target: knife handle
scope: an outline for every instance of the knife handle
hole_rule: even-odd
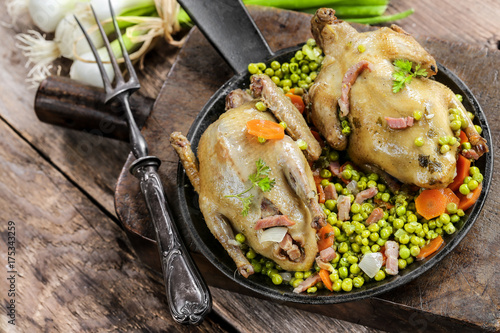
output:
[[[131,166],[131,171],[140,181],[140,187],[145,199],[154,226],[161,262],[169,307],[172,316],[179,324],[199,324],[211,308],[211,299],[209,289],[182,242],[166,202],[161,181],[157,172],[160,163],[159,159],[152,155],[137,159]]]
[[[63,76],[50,76],[41,82],[37,90],[34,105],[35,112],[39,120],[43,122],[72,129],[89,132],[93,134],[125,141],[129,141],[129,131],[122,104],[116,101],[105,104],[105,93],[103,89],[87,85]],[[130,98],[130,103],[134,112],[133,116],[139,128],[143,126],[153,107],[154,100],[134,93]]]

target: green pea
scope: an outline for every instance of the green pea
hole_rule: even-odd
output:
[[[239,233],[235,235],[235,240],[241,244],[245,242],[246,238],[245,237],[242,233]]]
[[[452,202],[447,205],[446,209],[449,214],[455,214],[458,208],[457,204]]]
[[[359,52],[362,53],[366,51],[366,47],[362,44],[359,44],[361,45],[357,45],[359,46],[357,47]]]
[[[404,234],[399,238],[399,242],[402,244],[407,244],[409,242],[410,238],[408,234]]]
[[[301,150],[306,150],[308,147],[307,142],[302,139],[298,139],[296,142],[298,146]]]
[[[343,288],[341,288],[342,284],[342,280],[340,279],[338,279],[334,281],[332,287],[333,291],[338,292]]]
[[[292,85],[292,81],[289,79],[285,79],[281,81],[282,86],[285,87],[291,87]]]
[[[450,223],[450,216],[448,214],[444,213],[442,214],[441,214],[439,218],[440,220],[443,224],[443,225],[446,224]]]
[[[351,291],[353,286],[352,280],[351,278],[347,278],[342,281],[342,290],[346,291],[347,292]]]
[[[268,269],[267,276],[273,278],[271,277],[275,274],[278,274],[278,270],[274,268],[269,270]]]
[[[360,245],[356,242],[357,243],[351,243],[351,248],[353,252],[358,253],[362,250],[361,249]]]
[[[460,129],[461,127],[461,121],[457,120],[452,120],[450,124],[450,128],[454,131],[456,131]]]
[[[261,62],[259,62],[258,64],[257,62],[258,69],[262,71],[264,71],[267,67],[265,63]]]
[[[417,245],[413,245],[415,246],[411,246],[410,251],[411,255],[414,257],[418,256],[420,253],[420,247]]]
[[[256,253],[253,249],[249,248],[251,249],[246,253],[246,257],[249,259],[254,259],[256,257]]]
[[[361,210],[361,205],[357,203],[353,203],[355,204],[352,204],[351,209],[350,209],[352,213],[359,213]]]
[[[328,179],[322,179],[320,184],[321,184],[322,187],[325,187],[329,185],[330,183]]]
[[[470,193],[470,190],[467,184],[461,184],[459,188],[459,192],[464,195],[466,195]]]
[[[481,173],[477,173],[472,176],[473,180],[478,181],[476,182],[480,183],[482,182],[484,178],[482,174]]]
[[[413,116],[415,120],[419,121],[422,117],[423,113],[421,111],[417,110],[416,109],[413,113]]]
[[[390,237],[391,233],[389,229],[390,228],[385,227],[381,229],[380,233],[380,237],[384,239],[388,239]]]
[[[448,234],[453,234],[456,230],[455,226],[451,223],[448,224],[444,226],[443,225],[443,230]]]
[[[387,193],[383,193],[381,199],[383,200],[381,201],[388,202],[390,199],[390,194],[386,192]]]
[[[452,223],[458,223],[456,222],[460,221],[460,217],[456,214],[455,214],[450,217],[452,218],[450,218]]]
[[[463,99],[462,95],[458,94],[455,95],[457,99],[461,102],[463,101]]]
[[[406,268],[407,264],[406,260],[402,259],[398,259],[398,266],[400,270],[402,270]]]
[[[328,178],[332,177],[332,174],[330,170],[326,169],[322,169],[320,172],[320,177],[324,178]]]
[[[348,180],[351,179],[352,175],[352,174],[351,170],[350,170],[346,168],[346,169],[343,170],[342,175],[343,178]]]
[[[371,247],[371,251],[375,253],[380,251],[380,245],[376,244],[373,244]]]
[[[445,154],[450,151],[450,146],[446,144],[442,146],[441,146],[440,150],[441,154]]]
[[[361,276],[357,276],[353,278],[352,283],[355,288],[359,288],[364,284],[364,280]]]
[[[307,293],[316,293],[317,291],[317,287],[315,286],[311,286],[313,287],[309,287],[307,290]]]
[[[294,73],[290,75],[290,79],[293,83],[297,83],[300,79],[299,75],[295,73]]]
[[[252,63],[251,62],[248,66],[248,70],[250,74],[257,74],[257,73],[259,69],[257,65],[258,64]]]
[[[345,279],[348,275],[349,274],[348,269],[347,267],[343,266],[338,269],[339,276],[341,279]]]
[[[423,146],[424,142],[424,138],[422,137],[418,137],[414,140],[414,144],[418,147],[419,147]]]
[[[402,216],[406,214],[406,210],[405,206],[399,206],[398,208],[397,206],[396,213],[398,216]]]
[[[442,136],[444,137],[440,137],[438,140],[438,143],[441,145],[447,145],[449,143],[450,137],[446,136]]]
[[[474,166],[473,166],[469,168],[469,173],[472,177],[475,173],[476,174],[480,173],[480,171],[478,167]]]
[[[380,281],[384,279],[385,279],[385,272],[383,270],[379,270],[374,277],[374,278],[376,281]]]
[[[282,284],[283,280],[282,276],[279,274],[274,274],[274,276],[273,274],[271,278],[273,283],[273,284],[278,285]]]
[[[366,238],[362,240],[365,241],[366,241],[366,245],[363,245],[361,248],[361,252],[362,254],[371,253],[371,249],[368,245],[368,239]]]
[[[463,143],[462,144],[462,148],[465,150],[470,150],[472,147],[470,142],[465,142]]]
[[[255,104],[255,108],[259,111],[265,111],[267,110],[267,106],[262,102],[260,101]]]
[[[347,252],[349,250],[349,246],[346,242],[342,242],[339,246],[338,248],[338,252],[343,253]]]
[[[349,269],[350,273],[356,275],[360,273],[361,271],[361,270],[358,265],[357,263],[353,263],[350,267]]]
[[[273,70],[277,70],[280,69],[281,65],[278,61],[272,61],[270,65],[270,66]]]
[[[395,219],[394,218],[393,224],[394,228],[399,229],[403,228],[405,225],[403,220],[399,218]]]
[[[414,258],[412,257],[410,257],[406,259],[407,264],[410,264],[414,262]]]
[[[388,239],[379,238],[376,242],[377,245],[381,247],[384,246],[387,240]]]
[[[342,129],[342,133],[345,135],[349,135],[351,133],[351,129],[350,127],[346,127]]]
[[[482,129],[481,126],[477,125],[474,125],[475,128],[479,135],[480,134],[482,133]]]
[[[410,256],[411,252],[410,251],[407,247],[403,247],[405,248],[400,248],[399,250],[399,254],[400,258],[405,259],[406,259]]]
[[[376,181],[370,180],[369,180],[367,184],[367,186],[368,188],[377,187],[377,185]]]

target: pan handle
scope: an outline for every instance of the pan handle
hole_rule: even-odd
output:
[[[179,4],[183,7],[205,36],[237,74],[245,72],[249,63],[256,62],[260,62],[266,59],[270,58],[274,55],[269,46],[253,21],[241,0],[178,0]]]

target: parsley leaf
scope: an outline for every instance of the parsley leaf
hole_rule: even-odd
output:
[[[392,74],[393,80],[393,93],[397,93],[404,88],[405,84],[410,84],[414,77],[426,77],[428,72],[424,69],[420,69],[421,65],[417,64],[414,71],[412,71],[413,64],[408,60],[398,59],[393,62],[393,64],[396,68],[396,71]]]
[[[239,199],[243,204],[243,209],[241,213],[243,216],[247,216],[249,211],[250,206],[254,197],[252,194],[247,197],[243,197],[242,195],[250,191],[256,186],[260,188],[263,192],[267,192],[271,190],[275,184],[275,179],[269,179],[268,175],[271,170],[265,163],[261,158],[256,163],[257,170],[256,173],[250,175],[249,179],[252,184],[249,188],[238,194],[234,195],[227,195],[224,197],[234,197]]]

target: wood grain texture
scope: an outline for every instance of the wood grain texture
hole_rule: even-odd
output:
[[[403,329],[408,325],[414,329],[429,328],[445,330],[467,324],[471,330],[484,329],[495,330],[500,329],[499,319],[498,284],[492,278],[499,270],[489,264],[496,259],[495,251],[500,241],[498,221],[485,219],[485,211],[498,206],[494,193],[486,203],[486,207],[470,234],[450,256],[416,281],[379,297],[379,308],[369,302],[359,302],[347,305],[347,309],[361,308],[361,323],[384,329],[396,328]],[[176,157],[168,143],[168,134],[176,129],[186,133],[191,122],[204,103],[229,76],[220,66],[219,56],[209,49],[208,45],[199,32],[193,31],[181,53],[157,101],[144,133],[151,144],[151,150],[165,162],[161,170],[167,193],[172,193],[175,188]],[[489,69],[500,67],[500,54],[487,48],[470,47],[464,44],[445,42],[434,39],[420,39],[422,43],[438,60],[461,77],[473,90],[483,107],[492,127],[497,129],[500,119],[493,110],[498,109],[497,92],[500,87],[495,73]],[[130,233],[138,232],[152,240],[153,236],[150,224],[139,218],[147,217],[142,201],[134,201],[134,186],[125,168],[118,182],[116,198],[118,213]],[[272,44],[272,32],[279,31],[279,26],[266,26],[261,23],[272,21],[272,10],[255,14],[256,22]],[[382,322],[373,321],[366,314],[381,309],[391,312],[390,321]],[[342,306],[328,306],[340,319],[357,320],[346,311],[342,311]],[[193,56],[201,49],[205,49],[204,58],[199,60]],[[408,321],[408,307],[415,310],[416,317]],[[309,18],[299,16],[294,19],[307,25]],[[154,259],[150,256],[144,258],[150,266],[155,267]],[[322,311],[317,307],[301,306],[312,311]],[[199,99],[191,99],[193,88]],[[491,229],[486,238],[483,234],[485,228]],[[174,197],[170,195],[172,206],[176,206]],[[304,29],[304,41],[307,37],[308,29]],[[498,142],[493,142],[492,146],[497,149]],[[455,54],[467,54],[456,58]],[[123,207],[127,214],[120,213]],[[485,83],[476,85],[477,80]],[[286,40],[285,33],[280,40]],[[468,305],[474,301],[474,308]],[[294,37],[299,32],[293,31]],[[288,17],[288,22],[294,21]],[[205,274],[211,274],[209,269]]]
[[[500,22],[497,15],[500,11],[500,2],[496,1],[487,1],[423,0],[414,1],[402,0],[392,0],[388,8],[387,13],[391,14],[403,11],[411,8],[415,8],[415,13],[396,23],[414,36],[438,38],[447,41],[459,43],[465,43],[482,47],[487,47],[493,50],[499,49],[500,33]]]
[[[5,265],[7,261],[7,221],[14,221],[16,229],[16,268],[18,272],[16,283],[16,332],[104,332],[111,331],[128,332],[137,331],[158,332],[162,331],[191,332],[191,328],[177,325],[170,316],[162,284],[139,265],[123,232],[60,173],[6,125],[0,121],[0,184],[1,200],[0,221],[1,246],[0,259],[2,264],[0,297],[2,301],[2,314],[0,332],[12,332],[13,327],[7,324],[4,307],[8,301]],[[208,317],[197,330],[201,332],[217,332],[223,329]]]

